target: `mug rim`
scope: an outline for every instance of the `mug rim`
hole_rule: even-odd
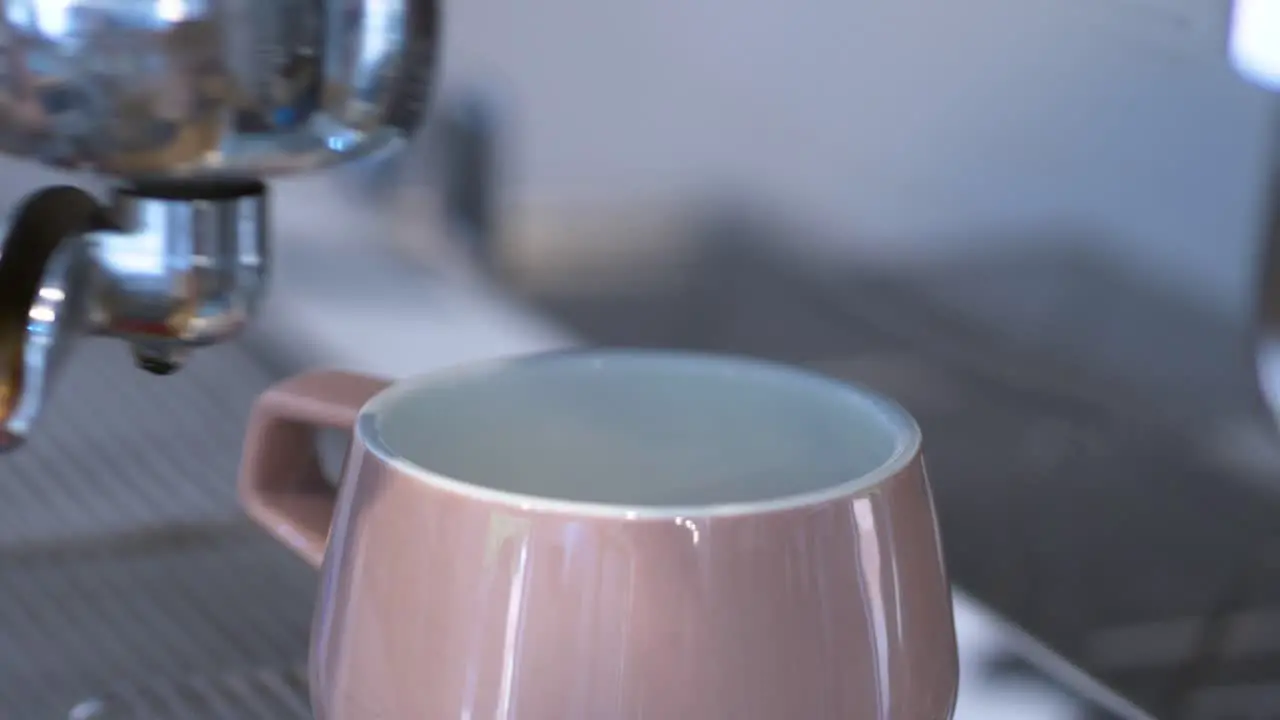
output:
[[[832,378],[802,367],[747,356],[693,351],[616,348],[570,348],[468,363],[398,379],[369,399],[359,410],[352,434],[365,449],[388,467],[436,489],[486,504],[502,506],[521,512],[633,520],[668,520],[753,516],[810,507],[865,494],[901,474],[920,453],[922,434],[916,419],[897,402],[861,384]],[[528,364],[566,360],[608,359],[622,356],[659,361],[703,362],[745,369],[783,371],[825,384],[831,391],[877,415],[880,421],[893,432],[895,446],[888,458],[867,472],[823,488],[787,494],[767,499],[705,505],[633,505],[566,499],[502,490],[450,476],[411,461],[390,448],[377,428],[377,419],[407,397],[471,376],[490,375]]]

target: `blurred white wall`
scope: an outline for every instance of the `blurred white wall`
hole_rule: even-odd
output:
[[[728,188],[746,193],[807,224],[819,236],[878,252],[967,251],[979,243],[1083,242],[1219,311],[1244,313],[1260,220],[1263,179],[1271,170],[1277,104],[1233,75],[1225,59],[1226,3],[1183,0],[468,0],[447,2],[446,81],[488,83],[507,97],[513,135],[509,192],[525,206],[570,208],[651,206],[665,198]]]

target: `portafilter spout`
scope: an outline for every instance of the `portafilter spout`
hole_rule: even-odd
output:
[[[62,0],[0,0],[0,152],[60,168],[81,170],[113,180],[109,196],[101,199],[73,186],[47,187],[34,192],[17,206],[0,250],[0,450],[16,447],[29,434],[74,339],[88,334],[116,337],[129,343],[139,366],[158,375],[176,371],[191,350],[233,338],[251,319],[266,290],[271,256],[268,179],[402,147],[421,122],[438,46],[438,0]]]

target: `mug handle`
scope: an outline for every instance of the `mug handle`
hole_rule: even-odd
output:
[[[342,371],[312,371],[289,378],[270,387],[257,398],[250,413],[238,484],[239,497],[248,515],[269,533],[316,568],[322,562],[337,501],[337,491],[324,477],[316,451],[315,430],[323,428],[352,431],[360,408],[377,393],[392,383],[386,380]]]

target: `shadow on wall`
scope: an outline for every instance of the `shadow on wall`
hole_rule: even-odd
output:
[[[925,258],[909,272],[926,298],[1000,330],[1002,334],[1065,362],[1129,384],[1179,396],[1198,396],[1200,406],[1226,411],[1252,406],[1257,398],[1254,336],[1258,289],[1252,262],[1247,263],[1237,291],[1242,308],[1235,312],[1197,302],[1197,297],[1165,282],[1158,274],[1124,266],[1096,248],[1118,241],[1104,233],[1068,232],[1064,226],[1003,236],[1004,251]],[[1017,237],[1043,238],[1018,247]],[[1256,249],[1240,252],[1251,261]]]
[[[1170,290],[1145,275],[1132,273],[1097,252],[1098,238],[1067,230],[1065,226],[948,242],[949,250],[888,260],[883,254],[835,257],[812,249],[830,241],[804,241],[794,232],[755,216],[688,213],[683,225],[669,224],[647,247],[665,249],[645,256],[633,252],[611,266],[616,282],[601,281],[596,271],[610,267],[601,260],[617,229],[579,237],[573,245],[594,249],[577,258],[562,234],[561,246],[539,256],[535,248],[523,248],[524,256],[540,257],[538,264],[507,264],[502,279],[519,295],[589,339],[606,344],[685,347],[741,352],[801,363],[840,361],[878,343],[908,344],[969,365],[1031,368],[1037,383],[1081,383],[1094,394],[1121,387],[1163,404],[1185,418],[1249,415],[1259,410],[1250,325]]]

